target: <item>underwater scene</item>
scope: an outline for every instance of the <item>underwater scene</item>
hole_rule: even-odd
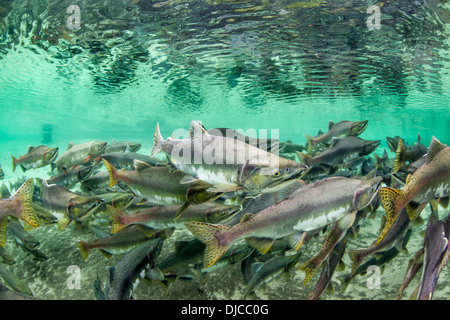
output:
[[[450,294],[449,261],[450,127],[450,4],[445,0],[166,0],[0,0],[0,300],[357,300],[447,300]]]

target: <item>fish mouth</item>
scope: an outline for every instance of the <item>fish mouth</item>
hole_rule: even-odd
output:
[[[57,146],[56,148],[52,148],[50,151],[50,160],[49,158],[48,162],[53,162],[56,158],[58,154],[59,150],[59,149]]]
[[[369,143],[364,146],[364,154],[369,154],[376,150],[380,145],[381,144],[381,140],[376,140]]]
[[[390,150],[394,152],[395,152],[397,148],[396,149],[396,145],[398,142],[399,141],[395,138],[390,137],[386,137],[386,141]]]
[[[288,184],[292,183],[301,178],[309,171],[310,167],[305,165],[304,167],[298,168],[299,169],[287,177],[283,177],[275,180],[270,183],[264,188],[266,191],[275,192],[279,191],[285,187],[287,183]]]
[[[357,122],[352,125],[351,130],[355,135],[359,135],[360,134],[365,130],[368,125],[368,120],[365,120]]]

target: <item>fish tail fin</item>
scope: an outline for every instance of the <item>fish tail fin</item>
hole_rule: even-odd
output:
[[[305,263],[300,266],[299,269],[304,271],[305,273],[305,277],[303,281],[303,284],[306,285],[312,278],[317,271],[321,263],[321,260],[314,257]]]
[[[88,247],[88,242],[83,241],[79,241],[77,246],[78,246],[83,261],[87,260],[86,259],[89,255],[91,250]]]
[[[377,240],[376,245],[378,245],[385,236],[395,222],[399,212],[395,212],[395,204],[397,200],[401,193],[402,192],[393,188],[382,187],[379,192],[383,208],[386,210],[386,216],[387,216],[385,224]]]
[[[189,222],[184,224],[192,234],[206,245],[204,257],[204,267],[207,268],[213,265],[229,248],[231,244],[227,241],[223,237],[221,233],[230,229],[229,226],[209,224],[210,223],[196,222]]]
[[[314,159],[309,155],[305,154],[301,152],[298,151],[296,152],[299,159],[300,163],[304,164],[308,166],[311,166],[313,163],[312,159]]]
[[[105,159],[102,159],[105,166],[109,174],[109,186],[110,188],[114,186],[118,181],[116,178],[117,169],[112,165]]]
[[[12,171],[14,174],[16,167],[17,163],[17,159],[11,154],[12,162]]]
[[[31,226],[35,228],[39,226],[38,220],[35,214],[31,204],[34,191],[33,179],[29,179],[21,186],[11,198],[17,198],[21,200],[22,204],[21,211],[17,217],[29,224]]]
[[[125,213],[118,209],[109,205],[107,205],[108,210],[112,218],[113,222],[113,223],[111,227],[111,234],[117,233],[118,232],[126,227],[126,224],[123,223],[123,218],[125,215]]]
[[[311,153],[316,143],[315,144],[314,138],[309,135],[305,134],[305,135],[307,142],[307,148],[308,146],[307,151],[309,153]]]
[[[352,275],[350,274],[343,274],[345,275],[340,275],[336,277],[340,282],[341,283],[341,287],[340,287],[342,292],[345,292],[349,284],[352,279]]]
[[[349,256],[352,262],[353,262],[352,267],[352,273],[356,273],[355,272],[361,263],[362,261],[362,254],[363,250],[352,250],[349,252]]]
[[[399,139],[398,146],[396,151],[396,155],[393,166],[392,171],[392,173],[396,173],[403,165],[405,161],[406,150],[402,141],[402,139]]]
[[[154,141],[153,146],[151,152],[151,157],[154,157],[161,151],[160,146],[160,142],[164,140],[160,132],[159,125],[157,122],[154,134]]]

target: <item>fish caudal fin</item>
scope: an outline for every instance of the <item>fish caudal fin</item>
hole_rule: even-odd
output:
[[[163,141],[163,138],[160,132],[159,125],[157,122],[154,134],[154,141],[153,146],[151,152],[151,157],[155,157],[161,150],[160,149],[160,142]]]
[[[77,246],[78,246],[83,261],[87,260],[86,259],[89,255],[91,250],[88,247],[88,242],[83,241],[79,241]]]
[[[396,151],[396,155],[392,169],[392,173],[395,173],[399,171],[399,170],[403,165],[405,161],[406,150],[402,141],[402,139],[399,139],[398,142],[398,146]]]
[[[386,216],[387,214],[386,222],[383,229],[380,234],[377,240],[376,245],[378,245],[385,236],[392,226],[396,220],[398,216],[399,212],[395,212],[395,204],[401,192],[401,191],[392,188],[382,187],[379,192],[383,208],[386,210]]]
[[[11,154],[12,162],[12,171],[14,174],[16,167],[17,159],[12,155]]]
[[[29,179],[21,186],[11,198],[12,200],[17,198],[21,200],[22,204],[21,211],[17,217],[29,224],[31,226],[35,228],[39,226],[38,220],[31,205],[34,189],[33,179]]]
[[[362,254],[364,251],[364,249],[360,249],[362,250],[352,250],[349,252],[349,256],[352,262],[353,262],[352,267],[352,273],[356,273],[355,272],[361,263],[363,259]]]
[[[206,245],[204,257],[204,267],[207,268],[213,265],[229,248],[231,244],[222,237],[221,233],[229,229],[229,226],[209,224],[210,223],[196,222],[189,222],[184,224],[192,234]]]
[[[120,210],[116,208],[109,205],[107,205],[107,208],[113,220],[113,223],[110,230],[111,234],[117,233],[118,232],[126,227],[126,224],[123,223],[123,218],[126,214]]]
[[[307,147],[308,147],[307,149],[308,153],[311,153],[315,145],[315,143],[314,138],[309,135],[305,134],[305,135],[307,142]]]
[[[316,259],[318,258],[314,257],[308,261],[300,266],[299,269],[304,271],[305,273],[305,277],[302,284],[306,285],[312,278],[319,268],[321,263],[321,259]]]
[[[117,169],[106,160],[104,159],[102,159],[105,166],[109,174],[109,186],[110,188],[114,186],[118,181],[116,178]]]
[[[311,156],[298,151],[296,151],[297,155],[299,159],[300,163],[304,164],[308,166],[312,166],[314,164],[313,157],[311,157]]]

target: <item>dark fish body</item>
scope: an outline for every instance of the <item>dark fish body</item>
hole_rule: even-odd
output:
[[[109,278],[105,290],[105,298],[108,300],[128,300],[132,298],[132,294],[142,278],[144,277],[146,270],[153,267],[157,260],[161,251],[163,243],[163,240],[158,238],[141,244],[131,250],[122,257],[114,267],[109,267]]]
[[[104,158],[103,160],[110,175],[110,182],[109,186],[111,187],[119,180],[123,182],[132,189],[133,193],[144,198],[152,203],[162,205],[182,205],[190,201],[195,202],[195,199],[190,199],[191,196],[199,195],[199,204],[202,199],[210,199],[217,194],[205,191],[210,185],[202,181],[194,181],[191,183],[183,184],[179,182],[187,175],[183,172],[170,170],[167,166],[161,167],[153,167],[143,164],[135,170],[118,170],[110,164]]]
[[[81,184],[80,185],[80,189],[85,192],[94,191],[94,190],[107,188],[109,185],[109,173],[106,171],[100,171],[83,180]]]
[[[78,246],[83,260],[85,260],[93,249],[96,249],[104,251],[108,253],[115,254],[125,253],[144,242],[152,240],[152,238],[142,230],[142,228],[135,225],[124,229],[106,238],[98,239],[92,242],[80,241],[78,242]]]
[[[398,140],[398,146],[396,152],[396,156],[394,162],[393,168],[392,169],[393,173],[397,172],[406,162],[412,163],[418,160],[427,153],[428,150],[426,146],[420,143],[420,135],[419,137],[419,141],[408,149],[406,149],[401,139]]]
[[[133,152],[137,152],[141,148],[141,144],[129,141],[123,141],[117,142],[113,139],[112,143],[106,146],[105,150],[105,154],[110,153],[118,153]]]
[[[170,255],[166,258],[157,264],[157,268],[165,275],[169,275],[173,274],[177,275],[182,274],[196,266],[201,258],[205,248],[205,244],[197,239],[193,239],[188,241],[179,241],[175,242],[175,249],[174,253]]]
[[[260,268],[257,272],[253,274],[249,282],[244,290],[244,293],[242,299],[245,300],[249,294],[265,283],[280,275],[283,272],[288,272],[292,268],[293,268],[300,258],[302,253],[300,252],[293,255],[277,256],[274,257],[262,264]]]
[[[403,293],[403,292],[415,276],[420,270],[423,266],[424,252],[424,248],[422,247],[415,253],[413,258],[409,260],[407,270],[401,285],[398,291],[399,293],[398,300],[401,300]]]
[[[445,231],[445,222],[438,219],[432,214],[428,225],[424,241],[424,247],[423,270],[419,286],[417,298],[419,300],[431,300],[442,268],[448,260],[449,250],[449,242],[448,235]]]
[[[312,292],[308,296],[308,300],[315,300],[319,299],[322,294],[327,288],[330,284],[333,275],[342,258],[345,251],[346,245],[346,240],[342,239],[333,249],[329,256],[327,258],[325,262],[323,267],[322,272],[316,285]]]
[[[17,293],[26,295],[30,296],[34,296],[33,295],[30,289],[27,284],[12,273],[6,265],[0,264],[0,278],[2,283],[11,290]]]
[[[20,224],[16,222],[10,222],[8,225],[7,229],[12,238],[16,240],[16,242],[22,245],[28,249],[34,249],[40,244],[38,240],[37,240],[29,233],[25,231],[21,224]]]
[[[205,203],[203,204],[192,205],[188,207],[180,218],[175,219],[180,208],[180,206],[157,206],[140,211],[130,215],[128,215],[112,207],[110,208],[114,223],[111,229],[112,233],[123,228],[128,225],[140,224],[156,229],[175,228],[179,229],[185,228],[184,223],[191,221],[198,221],[214,223],[220,223],[227,220],[241,208],[237,205],[226,205],[218,203]]]
[[[47,181],[48,184],[57,184],[63,186],[67,188],[71,188],[79,182],[83,181],[92,175],[94,169],[90,166],[78,166],[75,168],[70,168],[65,172],[61,172],[53,176],[49,179]]]
[[[289,140],[284,142],[279,143],[280,149],[281,152],[285,153],[289,153],[302,152],[307,150],[308,148],[305,146],[298,144],[292,142],[292,141]]]
[[[395,242],[402,239],[406,232],[410,224],[410,220],[406,212],[406,210],[402,210],[398,218],[392,227],[381,242],[378,244],[375,242],[367,248],[363,249],[359,249],[350,251],[349,255],[353,263],[352,270],[354,273],[355,271],[365,258],[371,255],[376,252],[388,249],[395,244]]]
[[[278,139],[267,139],[255,138],[247,136],[235,130],[227,128],[214,128],[205,131],[211,135],[230,138],[245,142],[263,150],[270,151],[274,147],[278,145]]]
[[[364,131],[367,126],[368,122],[367,120],[363,121],[354,122],[350,121],[341,121],[337,123],[330,121],[328,130],[329,131],[314,138],[308,135],[306,135],[307,142],[308,146],[308,151],[310,154],[316,144],[323,144],[330,145],[333,138],[337,138],[340,139],[349,136],[356,136],[360,134]]]
[[[316,164],[322,164],[330,166],[345,164],[371,153],[380,145],[380,140],[365,140],[355,136],[349,136],[341,139],[319,154],[313,157],[298,152],[298,154],[302,162],[309,166]]]
[[[24,172],[29,169],[33,168],[34,169],[38,168],[43,167],[50,164],[57,158],[58,154],[58,148],[50,148],[44,145],[39,146],[35,147],[29,146],[28,153],[16,159],[15,157],[11,155],[12,159],[12,167],[13,173],[17,165],[20,165],[23,171]]]

